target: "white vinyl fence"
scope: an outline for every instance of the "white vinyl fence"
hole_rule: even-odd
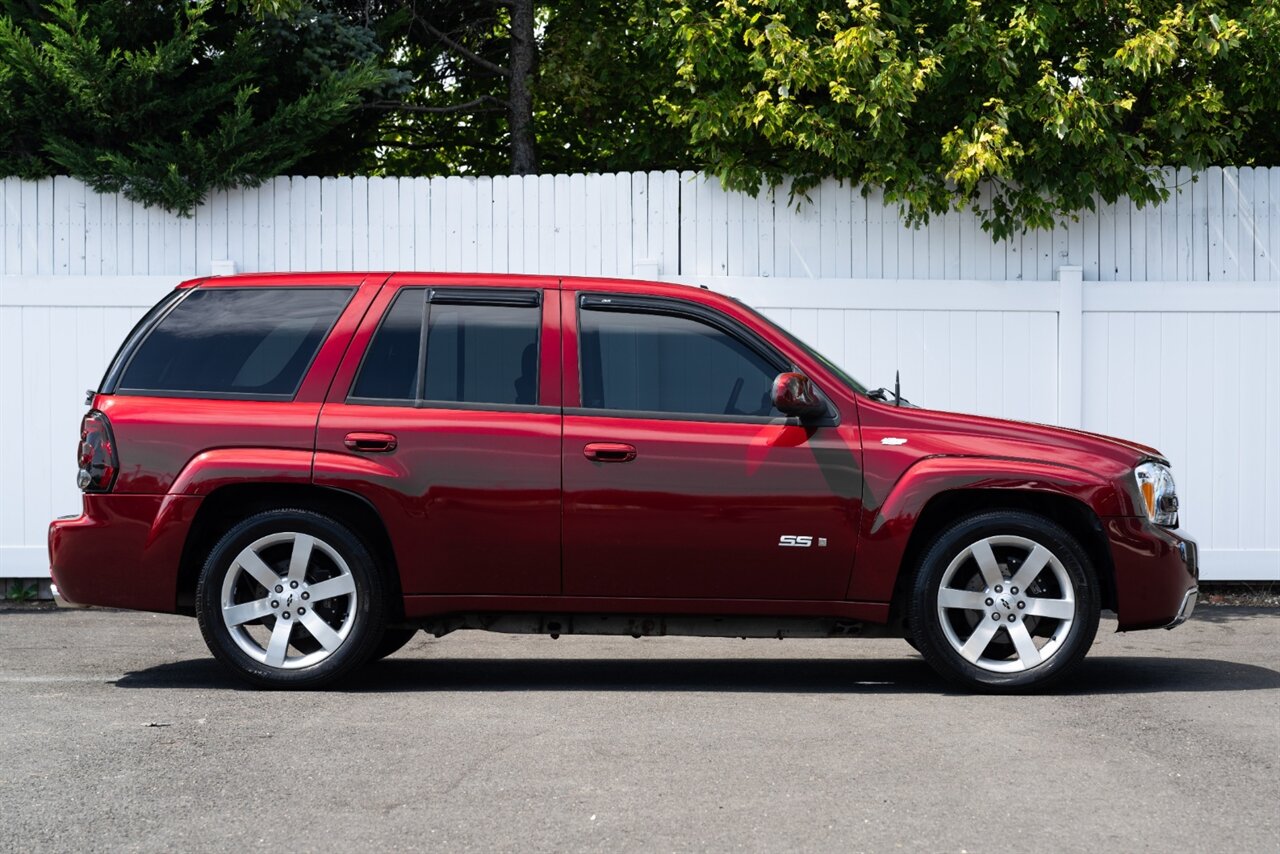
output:
[[[867,382],[888,385],[900,369],[906,397],[927,406],[1072,426],[1151,443],[1172,458],[1182,500],[1184,527],[1200,540],[1206,579],[1280,579],[1280,169],[1214,169],[1193,178],[1187,170],[1164,170],[1176,192],[1167,203],[1141,210],[1126,202],[1100,206],[1061,228],[993,243],[970,214],[948,214],[919,229],[907,228],[878,195],[828,181],[798,208],[788,203],[786,188],[752,197],[724,191],[701,175],[671,172],[478,178],[277,178],[255,189],[216,194],[188,220],[95,192],[68,178],[0,184],[0,578],[46,575],[45,532],[49,518],[79,510],[73,460],[84,390],[96,385],[111,353],[143,310],[182,278],[236,270],[412,269],[632,276],[704,284],[753,304]]]

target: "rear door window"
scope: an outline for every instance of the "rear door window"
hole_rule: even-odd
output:
[[[368,347],[351,393],[352,402],[385,403],[461,404],[468,406],[536,406],[538,385],[538,349],[541,315],[538,291],[507,291],[454,288],[450,289],[405,289],[393,301]]]
[[[179,302],[143,341],[126,366],[120,381],[120,392],[168,395],[287,399],[295,395],[310,364],[354,291],[349,288],[293,287],[289,288],[198,288]]]
[[[352,397],[370,400],[413,401],[417,400],[417,380],[420,360],[425,289],[405,289],[400,292],[383,318],[365,354],[360,372],[352,391]]]

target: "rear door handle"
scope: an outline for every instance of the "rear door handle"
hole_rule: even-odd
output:
[[[629,444],[608,442],[593,442],[585,445],[583,452],[585,457],[589,460],[597,462],[629,462],[634,460],[637,455],[635,447]]]
[[[397,446],[397,438],[394,434],[375,432],[352,432],[345,436],[344,443],[347,448],[354,451],[370,453],[382,453],[394,451]]]

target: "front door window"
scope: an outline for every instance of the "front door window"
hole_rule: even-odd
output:
[[[783,417],[771,404],[772,382],[783,366],[775,365],[744,342],[701,320],[679,315],[586,309],[581,315],[582,362],[582,403],[584,408],[685,415],[704,414],[722,416],[745,415]]]

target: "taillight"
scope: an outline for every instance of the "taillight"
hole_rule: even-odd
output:
[[[88,413],[82,421],[78,460],[77,486],[85,492],[105,492],[111,489],[118,467],[118,460],[109,422],[105,414],[95,410]]]

